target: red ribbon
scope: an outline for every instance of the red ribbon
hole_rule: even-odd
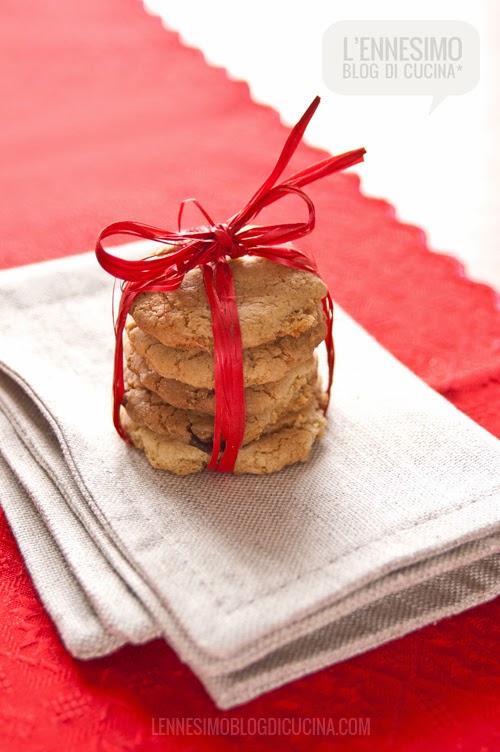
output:
[[[299,188],[314,181],[363,161],[364,148],[327,158],[296,173],[280,184],[275,185],[301,140],[306,127],[319,104],[320,98],[316,97],[291,132],[272,172],[244,208],[225,223],[215,223],[195,198],[181,201],[178,217],[178,231],[169,231],[131,221],[114,222],[100,233],[96,246],[96,256],[103,269],[122,281],[122,293],[115,325],[116,340],[113,388],[113,419],[116,430],[125,441],[130,441],[121,424],[119,412],[124,394],[123,353],[123,332],[128,312],[135,297],[144,292],[167,292],[179,288],[186,273],[198,266],[202,269],[205,289],[211,309],[214,352],[215,413],[213,450],[208,469],[232,473],[243,440],[246,418],[244,390],[242,341],[233,278],[227,259],[246,255],[264,257],[271,261],[319,275],[316,265],[298,249],[283,244],[309,234],[315,226],[315,212],[312,200]],[[102,240],[116,234],[126,234],[170,245],[166,253],[135,261],[122,259],[103,249]],[[304,222],[248,227],[249,223],[267,206],[288,195],[296,195],[304,201],[308,209],[308,219]],[[323,300],[327,329],[326,342],[329,370],[328,397],[332,385],[334,355],[332,331],[332,301],[329,293]],[[181,231],[182,214],[186,203],[196,204],[211,226]]]

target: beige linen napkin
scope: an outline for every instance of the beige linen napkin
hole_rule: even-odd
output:
[[[140,452],[120,441],[110,421],[112,365],[111,282],[90,253],[78,256],[0,273],[0,499],[37,588],[69,651],[81,659],[101,655],[126,642],[140,643],[161,634],[196,672],[219,707],[231,707],[304,674],[394,638],[420,626],[496,596],[500,580],[500,443],[416,378],[337,307],[335,312],[336,374],[327,434],[307,464],[296,465],[268,478],[205,473],[183,478],[153,470]],[[127,255],[144,252],[142,243],[123,249]]]

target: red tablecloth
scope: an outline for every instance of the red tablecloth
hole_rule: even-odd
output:
[[[216,219],[225,219],[247,200],[269,170],[287,134],[274,111],[251,102],[245,82],[229,82],[223,70],[207,67],[200,52],[183,47],[175,34],[162,29],[160,21],[145,14],[138,0],[46,0],[42,3],[5,0],[0,5],[1,119],[1,265],[5,267],[84,251],[92,247],[101,226],[125,217],[173,228],[180,199],[196,195]],[[152,736],[152,717],[294,717],[371,718],[371,736],[277,738],[264,736],[236,740],[251,749],[454,750],[500,750],[499,602],[489,603],[274,691],[232,711],[218,711],[192,673],[162,641],[124,649],[105,659],[81,663],[67,654],[36,596],[4,517],[0,518],[0,746],[1,750],[180,750],[233,749],[234,739]],[[356,175],[337,175],[309,188],[318,212],[317,230],[301,244],[315,256],[336,300],[403,362],[488,430],[500,437],[500,312],[494,291],[468,281],[454,259],[429,252],[422,230],[398,222],[389,203],[362,197]],[[321,157],[318,151],[302,146],[293,164],[294,170]],[[278,208],[274,216],[285,216],[293,207]],[[365,144],[370,152],[370,126],[367,122]],[[421,190],[433,190],[431,164],[428,183]]]

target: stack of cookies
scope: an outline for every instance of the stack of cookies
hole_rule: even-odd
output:
[[[270,473],[308,458],[314,441],[323,435],[325,424],[323,412],[325,401],[318,378],[317,359],[314,350],[327,335],[321,299],[328,293],[325,284],[315,275],[259,258],[244,257],[229,262],[233,273],[243,345],[246,418],[245,437],[235,465],[235,473]],[[172,293],[150,292],[139,295],[132,305],[125,336],[125,392],[122,410],[122,424],[134,444],[144,452],[152,466],[178,474],[187,474],[202,470],[211,460],[215,407],[212,324],[210,309],[200,268],[187,273],[180,288]]]

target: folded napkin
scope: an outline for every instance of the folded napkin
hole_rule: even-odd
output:
[[[0,272],[0,499],[35,585],[69,652],[85,660],[111,652],[124,643],[140,643],[162,635],[199,677],[219,707],[229,708],[300,676],[363,651],[436,620],[494,597],[500,591],[500,442],[441,398],[397,361],[337,306],[335,310],[336,371],[327,433],[308,461],[270,476],[235,476],[205,472],[181,478],[151,468],[142,453],[120,441],[111,423],[111,376],[114,341],[111,318],[111,282],[90,254]],[[144,254],[144,244],[129,244],[123,255]]]

